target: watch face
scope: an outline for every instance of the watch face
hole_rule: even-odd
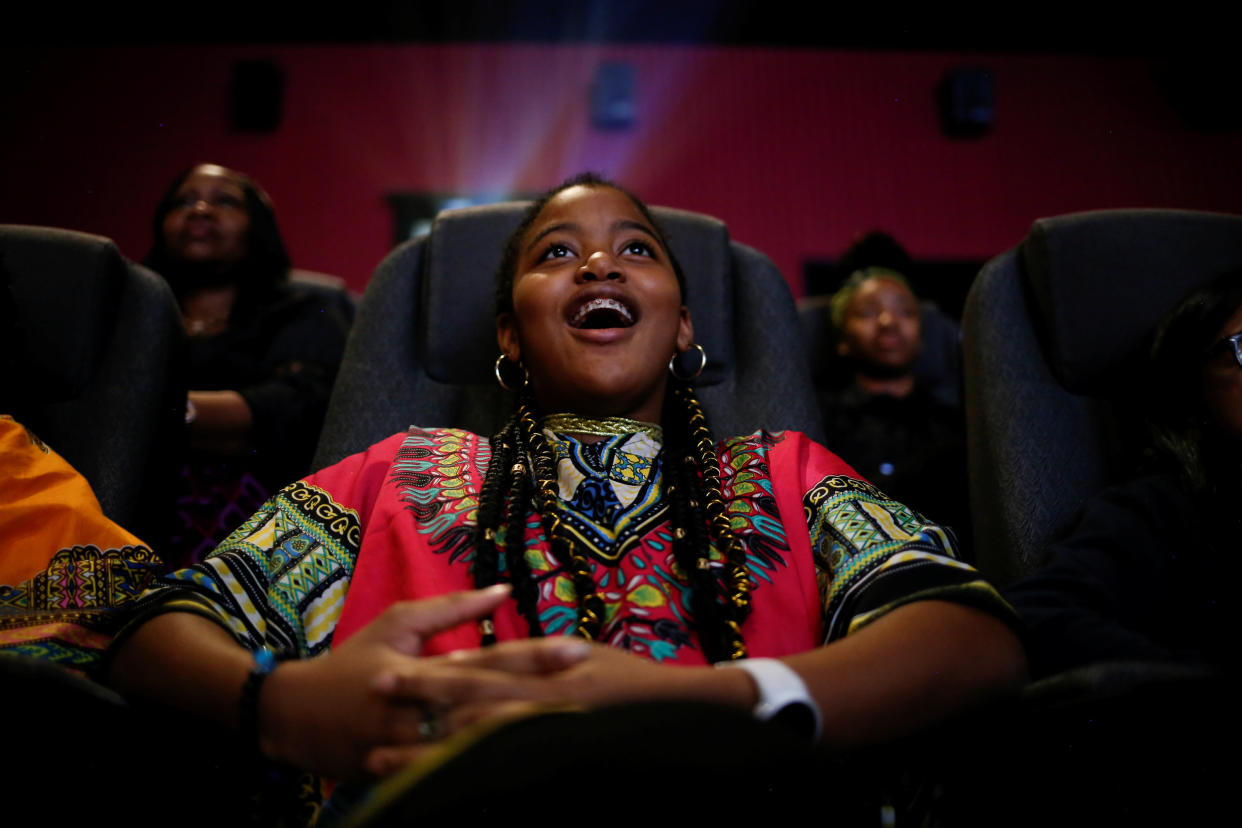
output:
[[[805,702],[796,701],[785,704],[769,719],[781,727],[810,741],[814,738],[816,727],[815,711]]]

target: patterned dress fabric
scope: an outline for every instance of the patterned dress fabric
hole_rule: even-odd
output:
[[[152,585],[162,567],[158,558],[140,540],[105,517],[89,484],[71,465],[9,416],[0,416],[0,561],[0,652],[39,658],[83,673],[95,665],[122,619],[117,611]]]
[[[491,457],[488,440],[462,430],[412,428],[281,490],[203,562],[166,576],[140,600],[128,631],[156,613],[176,610],[201,614],[224,626],[247,649],[266,647],[309,658],[356,633],[391,603],[472,588],[473,538],[482,486]],[[742,628],[751,656],[777,656],[800,652],[846,634],[899,605],[925,597],[969,603],[1009,618],[1009,608],[972,568],[955,560],[952,534],[884,496],[837,457],[799,433],[758,433],[718,444],[722,487],[733,530],[743,543],[754,584],[752,613]],[[665,664],[704,664],[691,615],[688,585],[672,556],[672,536],[663,486],[659,443],[644,434],[619,435],[593,444],[546,431],[556,451],[562,514],[590,557],[595,582],[606,603],[601,640]],[[578,601],[564,564],[551,554],[537,514],[530,513],[525,526],[525,560],[538,585],[537,615],[546,634],[570,634]],[[423,653],[434,654],[481,646],[477,625],[468,624],[430,638]],[[343,817],[366,792],[349,784],[338,786],[317,816],[320,825]],[[498,640],[528,637],[528,624],[511,599],[492,615]],[[303,814],[315,809],[322,783],[303,776],[303,796],[289,805]],[[724,557],[713,548],[709,563],[723,575]]]
[[[174,609],[201,613],[226,627],[247,648],[267,646],[312,657],[357,631],[394,601],[423,598],[472,587],[472,534],[490,453],[486,439],[461,430],[413,428],[280,491],[203,563],[169,575],[143,599],[141,616]],[[963,601],[1008,617],[1007,606],[973,569],[955,560],[953,534],[882,495],[838,458],[798,433],[760,433],[718,444],[723,490],[732,525],[747,551],[755,608],[742,629],[752,656],[778,656],[801,651],[845,635],[895,607],[922,598]],[[672,539],[661,479],[660,445],[645,434],[620,435],[593,444],[550,433],[557,452],[562,512],[589,553],[595,581],[607,604],[601,640],[664,663],[702,664],[686,582],[672,558]],[[526,562],[538,585],[538,619],[547,634],[571,633],[578,600],[563,564],[550,553],[538,517],[532,511],[526,523]],[[480,646],[478,629],[467,625],[432,637],[426,652],[437,653]],[[511,600],[494,614],[499,640],[528,637],[528,627]],[[711,564],[723,574],[724,556],[712,549]]]

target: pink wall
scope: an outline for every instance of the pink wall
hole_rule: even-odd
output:
[[[383,196],[393,190],[538,190],[586,167],[616,178],[653,202],[707,212],[726,220],[735,238],[768,252],[799,290],[802,259],[837,256],[856,233],[879,226],[894,232],[918,258],[984,258],[1013,245],[1038,216],[1102,207],[1159,206],[1242,212],[1242,133],[1199,134],[1185,129],[1158,90],[1148,61],[1065,57],[832,52],[725,48],[495,45],[393,46],[216,46],[11,50],[1,57],[0,222],[49,224],[109,235],[134,259],[146,252],[150,209],[173,174],[193,161],[211,160],[249,172],[271,192],[297,266],[339,274],[359,289],[390,246],[390,215]],[[964,63],[989,67],[995,76],[996,124],[981,141],[953,141],[939,134],[933,92],[945,69]],[[272,58],[286,75],[285,119],[278,132],[266,136],[231,133],[227,123],[227,87],[233,60]],[[595,66],[603,59],[626,59],[636,66],[640,122],[628,132],[601,132],[588,125],[588,92]]]

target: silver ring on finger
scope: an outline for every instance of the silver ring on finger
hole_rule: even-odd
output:
[[[444,736],[446,731],[444,719],[433,704],[426,702],[422,702],[418,705],[420,713],[420,720],[417,728],[420,741],[427,742],[435,741]]]

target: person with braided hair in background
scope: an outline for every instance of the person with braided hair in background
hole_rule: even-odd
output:
[[[412,428],[284,489],[202,563],[169,576],[142,600],[139,613],[111,650],[110,679],[125,694],[178,706],[238,730],[270,760],[357,784],[389,776],[450,814],[487,810],[499,789],[534,807],[529,785],[551,786],[545,805],[579,805],[599,791],[563,783],[588,769],[610,779],[624,767],[652,785],[694,789],[684,807],[737,808],[738,800],[700,795],[736,784],[736,761],[751,768],[776,754],[761,745],[821,742],[835,748],[873,744],[933,722],[1017,684],[1026,669],[1008,607],[973,569],[955,560],[952,534],[884,496],[833,454],[797,433],[761,433],[715,442],[690,381],[707,358],[695,342],[681,274],[659,227],[636,196],[589,174],[571,180],[534,202],[505,248],[497,285],[498,381],[518,394],[518,411],[491,440],[462,430]],[[478,740],[502,719],[552,707],[592,712],[522,718],[529,740],[486,751]],[[458,787],[429,770],[463,764],[466,782]],[[639,705],[630,718],[586,721]],[[383,786],[360,807],[393,800]],[[332,799],[350,801],[348,783]]]

